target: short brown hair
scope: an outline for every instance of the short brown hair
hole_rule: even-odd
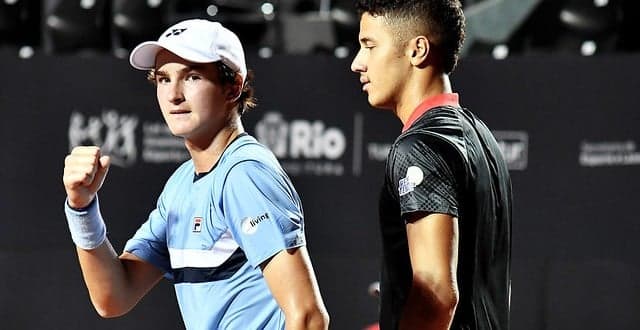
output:
[[[253,81],[254,75],[252,70],[248,70],[246,78],[242,87],[242,91],[240,96],[238,99],[238,111],[239,115],[244,114],[248,110],[254,108],[257,104],[256,100],[254,96],[254,89],[252,85]],[[223,85],[231,85],[235,83],[237,72],[233,70],[223,62],[219,61],[215,63],[217,67],[220,80]]]

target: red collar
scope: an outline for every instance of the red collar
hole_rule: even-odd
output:
[[[419,105],[416,108],[412,113],[402,129],[402,133],[403,132],[410,128],[416,120],[429,110],[436,107],[443,106],[450,106],[459,107],[459,95],[456,93],[444,93],[433,96],[426,99]]]

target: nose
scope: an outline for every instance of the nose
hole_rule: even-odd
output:
[[[351,71],[355,73],[364,72],[366,71],[366,67],[363,63],[361,57],[361,52],[359,51],[356,55],[351,64]]]
[[[181,103],[185,100],[182,88],[182,84],[179,82],[175,82],[169,87],[167,96],[169,101],[173,104],[177,105]]]

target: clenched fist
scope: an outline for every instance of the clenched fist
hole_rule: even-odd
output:
[[[74,148],[71,152],[65,159],[65,164],[63,177],[63,181],[67,195],[69,206],[76,208],[81,208],[85,207],[94,199],[97,192],[101,187],[109,168],[110,160],[109,156],[101,156],[100,148],[95,146],[80,146]]]

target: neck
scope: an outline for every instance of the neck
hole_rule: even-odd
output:
[[[217,163],[227,146],[240,134],[245,132],[239,117],[236,120],[227,125],[220,130],[218,132],[209,143],[201,144],[185,139],[185,145],[190,154],[193,161],[196,173],[202,173],[210,171],[215,164]]]
[[[448,75],[443,73],[438,74],[428,74],[418,75],[414,81],[409,80],[406,86],[406,89],[394,110],[396,115],[401,121],[404,126],[413,112],[420,103],[426,99],[433,96],[444,93],[452,93],[452,87]]]

